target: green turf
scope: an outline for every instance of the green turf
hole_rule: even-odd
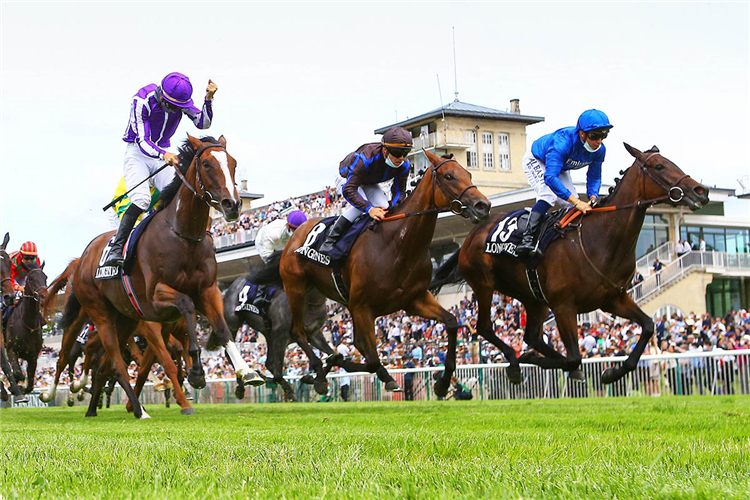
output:
[[[0,496],[4,498],[151,498],[271,498],[330,499],[411,498],[429,499],[480,498],[556,498],[575,499],[612,498],[750,498],[750,396],[731,397],[655,398],[468,402],[332,403],[197,406],[198,414],[187,418],[178,414],[179,408],[147,407],[153,419],[137,421],[120,407],[102,411],[96,419],[84,419],[85,408],[5,409],[1,412]]]

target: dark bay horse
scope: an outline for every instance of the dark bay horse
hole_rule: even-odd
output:
[[[431,288],[465,280],[473,289],[478,302],[478,333],[501,350],[509,362],[508,375],[512,382],[521,383],[519,361],[536,364],[544,368],[560,368],[571,373],[574,378],[581,378],[576,315],[598,309],[603,310],[638,323],[644,329],[639,341],[626,361],[617,367],[608,368],[602,375],[602,382],[608,384],[617,381],[634,369],[653,333],[653,321],[636,304],[627,293],[635,268],[635,249],[648,207],[658,203],[681,204],[695,210],[707,204],[709,189],[693,180],[671,161],[663,157],[655,146],[643,153],[625,143],[625,148],[635,159],[609,196],[602,200],[599,210],[583,216],[577,229],[550,245],[541,264],[536,268],[546,302],[536,299],[532,294],[526,272],[526,265],[519,259],[505,255],[486,254],[484,250],[487,237],[504,214],[495,215],[472,230],[459,250],[440,267]],[[533,350],[517,358],[514,351],[494,334],[490,314],[493,290],[516,298],[524,304],[528,316],[524,340]],[[551,308],[568,355],[564,356],[542,341],[543,324]]]
[[[15,378],[18,382],[24,378],[19,362],[19,357],[27,361],[27,383],[23,393],[27,394],[33,392],[35,373],[38,359],[42,346],[42,306],[47,286],[47,277],[43,271],[44,262],[41,267],[34,262],[26,265],[29,270],[27,275],[22,297],[11,313],[5,332],[6,348]]]
[[[68,299],[62,325],[66,326],[75,321],[81,310],[95,323],[106,352],[100,370],[108,371],[107,360],[111,361],[118,381],[128,395],[136,418],[148,418],[131,386],[120,348],[131,335],[140,321],[163,323],[185,319],[190,340],[189,352],[194,362],[187,378],[194,387],[204,387],[205,382],[195,330],[195,311],[200,311],[217,333],[244,382],[252,384],[264,383],[262,378],[248,367],[234,343],[223,316],[223,300],[217,284],[217,266],[213,244],[206,234],[210,208],[218,209],[230,221],[238,219],[241,203],[234,181],[236,161],[227,151],[225,137],[197,139],[189,136],[179,150],[180,167],[176,169],[177,178],[162,192],[160,207],[140,239],[134,264],[130,274],[132,294],[140,305],[141,313],[133,305],[120,279],[96,280],[94,276],[104,250],[113,233],[109,232],[95,238],[84,251],[73,274],[73,291]],[[96,407],[105,377],[100,376],[94,386],[87,416],[96,416]]]
[[[304,324],[306,304],[309,295],[322,294],[347,306],[352,315],[354,327],[354,344],[366,360],[366,364],[339,364],[349,371],[364,370],[378,375],[388,391],[401,391],[400,387],[379,361],[374,326],[375,318],[404,309],[410,314],[445,323],[449,339],[449,349],[444,376],[435,384],[435,392],[443,397],[447,393],[455,366],[458,323],[454,316],[443,308],[428,290],[432,274],[429,246],[433,236],[439,211],[452,210],[475,222],[485,219],[489,216],[490,201],[472,184],[471,174],[452,158],[441,158],[429,152],[425,152],[431,164],[409,197],[389,213],[390,220],[379,223],[358,237],[341,271],[349,294],[348,301],[340,295],[332,279],[332,270],[298,255],[295,250],[304,244],[308,233],[321,219],[311,219],[297,229],[283,251],[280,270],[292,313],[294,338],[307,355],[316,374],[316,391],[325,394],[328,388],[323,365],[310,348]]]
[[[283,378],[284,358],[287,346],[294,342],[292,335],[292,317],[286,292],[281,288],[273,295],[268,310],[270,325],[266,324],[261,315],[245,310],[234,312],[239,302],[238,296],[247,281],[253,282],[252,273],[237,278],[224,293],[224,315],[231,331],[235,332],[244,324],[263,334],[267,341],[266,367],[274,376],[267,381],[277,384],[283,389],[286,401],[297,401],[292,386]],[[306,298],[305,317],[305,331],[310,344],[328,355],[335,354],[326,340],[321,330],[327,318],[326,297],[311,295]],[[280,253],[273,255],[266,266],[278,275]],[[237,396],[240,400],[244,395],[244,386],[238,384]],[[281,286],[280,275],[277,282]],[[264,267],[257,270],[262,273]]]
[[[14,298],[14,292],[11,281],[11,261],[6,249],[9,242],[9,233],[6,233],[0,248],[0,285],[2,292],[3,309],[12,305]],[[8,383],[15,403],[23,403],[28,401],[28,399],[17,385],[8,357],[5,345],[5,334],[0,323],[0,365]],[[3,401],[8,401],[9,397],[4,385],[0,380],[0,398]]]

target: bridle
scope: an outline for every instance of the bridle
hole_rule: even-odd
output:
[[[195,165],[196,175],[196,180],[200,189],[204,194],[200,194],[188,181],[179,168],[175,168],[176,173],[186,187],[187,186],[194,194],[194,195],[206,203],[210,207],[216,208],[217,210],[221,210],[221,206],[218,200],[217,201],[205,187],[202,180],[201,171],[199,161],[202,154],[208,149],[217,147],[226,150],[222,144],[210,144],[205,146],[204,146],[195,153],[193,161]]]
[[[447,189],[442,186],[441,182],[437,180],[438,175],[438,170],[445,164],[449,162],[454,162],[458,163],[457,160],[451,158],[442,160],[438,165],[432,165],[432,176],[433,192],[436,185],[448,200],[453,198],[448,208],[438,208],[435,204],[433,195],[433,207],[425,210],[386,217],[382,218],[379,222],[386,222],[414,216],[436,213],[441,213],[450,211],[457,215],[461,215],[466,217],[465,212],[468,207],[461,202],[462,198],[467,191],[472,188],[478,188],[473,184],[466,187],[457,197]]]
[[[22,297],[26,298],[30,298],[35,301],[38,302],[41,300],[40,291],[46,290],[47,286],[43,286],[35,290],[30,294],[22,293]],[[39,268],[36,268],[29,271],[26,278],[28,283],[30,276],[35,272],[43,272],[43,270]],[[25,292],[25,286],[24,289]],[[8,279],[10,278],[5,278]]]

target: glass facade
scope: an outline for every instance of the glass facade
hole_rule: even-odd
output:
[[[714,251],[733,253],[750,253],[750,229],[739,228],[704,227],[698,226],[681,226],[681,239],[688,239],[691,243],[694,249],[698,250],[701,237],[706,241],[706,251]]]
[[[642,229],[637,242],[636,251],[636,258],[639,258],[655,249],[668,241],[668,220],[667,216],[657,215],[646,215]]]
[[[708,312],[713,316],[723,317],[730,310],[737,310],[747,306],[748,298],[744,292],[743,287],[743,280],[740,278],[715,278],[712,283],[707,286],[706,293],[706,307]]]

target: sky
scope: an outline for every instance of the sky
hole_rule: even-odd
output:
[[[738,190],[737,179],[749,174],[748,149],[750,10],[748,3],[278,3],[1,3],[0,8],[0,233],[11,232],[11,251],[27,240],[36,241],[50,276],[56,276],[95,236],[112,228],[102,208],[111,198],[123,170],[125,130],[132,96],[141,88],[176,70],[191,77],[195,99],[201,103],[209,77],[218,84],[210,135],[226,137],[228,150],[238,161],[237,180],[248,179],[248,191],[265,195],[260,204],[317,191],[334,182],[340,160],[363,143],[380,140],[373,130],[431,110],[454,99],[453,28],[455,32],[459,100],[504,111],[518,97],[523,114],[545,117],[545,122],[527,128],[528,143],[559,128],[574,125],[580,112],[593,107],[605,111],[615,126],[608,139],[603,178],[605,184],[633,162],[621,142],[644,150],[654,145],[692,177],[707,184]],[[189,134],[203,135],[185,118],[172,142],[173,148]]]

